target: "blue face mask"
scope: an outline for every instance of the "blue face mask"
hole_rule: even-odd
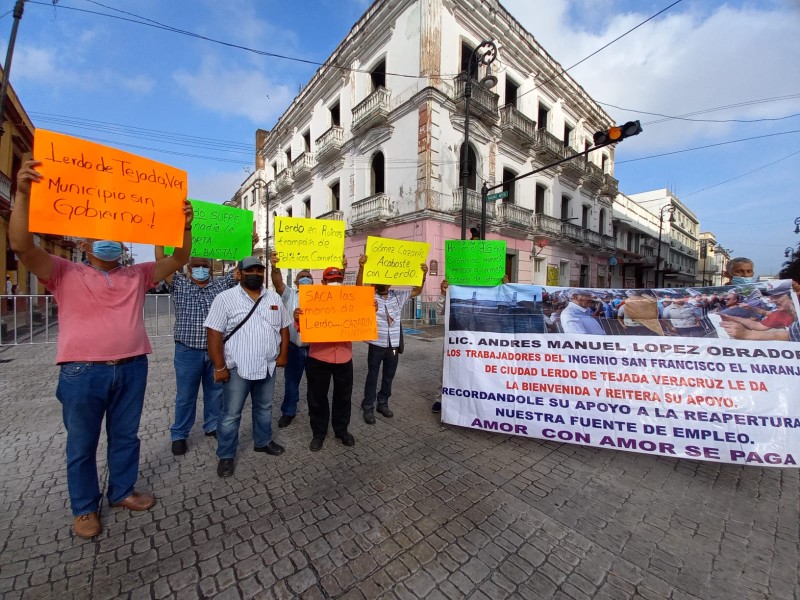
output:
[[[192,278],[198,281],[205,281],[209,278],[210,274],[210,269],[207,267],[192,267],[191,272]]]
[[[92,249],[92,254],[101,261],[118,261],[122,254],[122,244],[118,242],[104,240],[93,242]]]
[[[298,279],[298,285],[308,285],[313,284],[313,279],[309,277],[303,277]]]
[[[755,277],[732,277],[732,285],[746,285],[755,283]]]

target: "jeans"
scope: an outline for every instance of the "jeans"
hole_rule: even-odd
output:
[[[309,350],[307,346],[303,347],[290,343],[288,353],[288,362],[284,370],[285,380],[285,391],[284,398],[281,408],[282,415],[291,416],[296,416],[297,408],[299,401],[299,388],[307,360]]]
[[[365,383],[364,394],[364,399],[361,407],[366,410],[373,409],[377,398],[378,406],[388,406],[388,402],[392,392],[392,384],[397,368],[399,360],[399,353],[387,354],[386,349],[372,344],[368,344],[368,372]],[[376,395],[377,382],[382,365],[382,371],[381,386]]]
[[[272,441],[272,404],[276,372],[264,379],[256,380],[246,380],[239,376],[237,369],[233,368],[229,371],[230,377],[228,381],[223,384],[223,394],[221,412],[217,427],[217,440],[218,444],[217,455],[219,459],[230,459],[235,458],[238,446],[239,428],[244,404],[248,394],[251,398],[252,406],[253,441],[255,447],[264,447]]]
[[[67,433],[66,451],[68,488],[73,515],[77,516],[98,511],[101,499],[96,460],[96,454],[104,416],[106,420],[108,481],[107,497],[110,503],[118,503],[133,493],[138,476],[140,443],[138,433],[144,400],[148,370],[148,358],[143,355],[120,365],[74,362],[61,364],[56,396],[62,405],[63,419]]]
[[[341,437],[348,432],[351,413],[351,402],[353,383],[353,364],[351,360],[346,363],[329,363],[312,358],[308,358],[306,365],[306,375],[308,387],[307,397],[309,410],[309,417],[313,438],[324,439],[327,434],[329,416],[335,436]],[[333,382],[333,390],[331,407],[329,409],[328,394],[331,378]]]
[[[175,422],[170,428],[171,440],[186,440],[195,421],[198,392],[201,382],[203,387],[203,399],[204,419],[203,428],[206,433],[216,431],[220,408],[223,387],[221,383],[214,382],[214,368],[206,350],[193,348],[176,341],[175,346],[174,364],[176,379]]]

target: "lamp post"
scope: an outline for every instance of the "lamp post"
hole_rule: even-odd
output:
[[[462,153],[461,185],[462,191],[461,230],[461,239],[466,240],[467,208],[468,181],[469,171],[469,134],[470,112],[470,101],[472,94],[472,80],[473,62],[477,61],[476,67],[482,64],[488,67],[496,59],[497,53],[496,45],[492,41],[484,40],[471,52],[467,66],[466,77],[464,87],[465,111],[464,132],[464,141]],[[483,88],[490,89],[497,83],[496,77],[488,74],[480,83]],[[482,230],[482,237],[485,235]]]
[[[6,95],[9,83],[11,66],[17,33],[20,21],[23,15],[24,9],[24,0],[17,0],[13,10],[13,23],[4,66],[2,86],[0,88],[0,139],[4,133],[4,116],[3,118]]]
[[[269,205],[272,195],[272,191],[275,185],[274,181],[266,182],[261,177],[257,177],[253,182],[253,186],[258,194],[262,190],[264,190],[264,195],[263,202],[260,198],[258,202],[264,206],[264,218],[265,222],[264,233],[264,255],[265,265],[269,260],[269,248],[268,244],[269,236]]]
[[[670,214],[669,223],[675,222],[673,214],[675,211],[675,206],[669,204],[662,207],[660,211],[658,244],[656,262],[655,283],[655,287],[659,287],[659,275],[661,270],[660,266],[661,252],[661,245],[662,235],[664,216],[665,212]]]
[[[794,220],[795,226],[794,233],[796,234],[800,234],[800,217],[798,217]]]
[[[794,253],[794,248],[790,246],[785,248],[784,253],[784,257],[786,258],[790,258]]]

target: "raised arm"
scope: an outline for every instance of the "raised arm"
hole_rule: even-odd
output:
[[[154,250],[155,258],[156,262],[157,262],[166,257],[164,246],[155,246]],[[163,279],[168,285],[172,285],[173,280],[174,272],[169,275]]]
[[[191,255],[192,243],[192,238],[191,225],[193,218],[193,211],[191,203],[185,200],[183,208],[185,219],[183,246],[179,248],[175,248],[174,253],[170,256],[166,256],[157,261],[153,275],[153,283],[156,283],[170,276],[182,268],[188,262]]]
[[[364,266],[367,261],[367,255],[361,255],[359,259],[359,268],[357,273],[356,284],[358,286],[363,286],[363,274]]]
[[[422,293],[426,278],[427,277],[428,267],[426,263],[421,263],[421,269],[423,273],[423,277],[421,285],[413,287],[409,298],[413,298],[420,295]]]
[[[46,281],[50,279],[52,273],[53,263],[51,255],[35,244],[33,236],[29,229],[30,192],[32,183],[39,183],[43,177],[35,168],[42,163],[35,160],[27,160],[22,166],[17,176],[17,185],[14,208],[10,217],[8,234],[11,248],[27,268],[39,278]]]
[[[272,252],[270,256],[271,272],[271,279],[274,287],[277,294],[282,296],[286,288],[280,268],[276,267],[279,260],[277,253]]]

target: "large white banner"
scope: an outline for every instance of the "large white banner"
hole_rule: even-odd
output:
[[[442,404],[442,422],[477,429],[620,450],[757,466],[796,466],[800,456],[800,329],[797,318],[798,302],[788,281],[776,281],[737,287],[650,290],[616,290],[555,288],[513,284],[489,288],[449,286],[446,310]]]

